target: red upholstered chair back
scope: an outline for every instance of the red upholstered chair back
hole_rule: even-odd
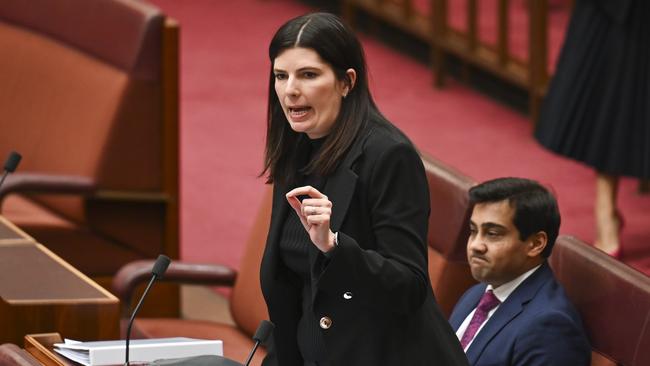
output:
[[[177,169],[177,67],[175,63],[177,27],[154,6],[140,0],[1,0],[0,5],[0,50],[11,50],[0,57],[0,132],[0,157],[15,149],[24,156],[15,178],[25,173],[49,177],[63,184],[64,177],[81,177],[94,184],[94,192],[55,194],[41,194],[43,190],[23,189],[1,201],[2,214],[73,265],[105,286],[110,283],[110,278],[123,264],[137,259],[154,258],[161,253],[178,258],[177,225],[178,218]]]
[[[642,366],[650,365],[650,278],[615,259],[573,237],[559,236],[550,259],[550,263],[557,278],[564,287],[568,296],[580,313],[594,352],[592,364],[601,366],[610,365]]]
[[[425,154],[421,154],[425,169],[429,186],[431,207],[431,212],[429,220],[428,246],[429,252],[429,273],[433,289],[437,300],[445,314],[449,316],[456,302],[466,289],[475,283],[470,272],[466,257],[466,245],[469,232],[469,218],[471,214],[469,203],[468,191],[475,184],[473,180],[436,159]]]
[[[161,164],[161,90],[160,86],[162,33],[164,16],[158,9],[140,1],[88,0],[3,0],[0,4],[0,41],[3,49],[12,51],[0,58],[3,86],[0,90],[0,108],[4,115],[0,123],[3,133],[2,149],[13,147],[24,155],[20,171],[41,171],[94,177],[101,187],[113,189],[159,189],[162,183]]]
[[[232,291],[230,299],[230,306],[231,314],[240,329],[251,337],[262,320],[269,319],[265,301],[261,292],[260,277],[260,266],[270,223],[272,200],[272,186],[268,185],[266,189],[259,211],[254,221],[250,235],[246,244],[238,272],[237,279]]]

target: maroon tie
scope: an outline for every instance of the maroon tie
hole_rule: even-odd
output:
[[[487,317],[489,312],[494,308],[500,304],[499,299],[494,295],[492,290],[488,290],[483,294],[467,328],[461,339],[461,345],[464,350],[471,341]]]

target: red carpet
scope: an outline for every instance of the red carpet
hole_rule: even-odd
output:
[[[275,29],[287,19],[311,10],[299,3],[287,0],[249,0],[227,1],[203,0],[154,0],[166,13],[179,20],[181,27],[181,229],[182,257],[187,260],[217,262],[237,267],[242,249],[263,191],[263,180],[257,177],[262,166],[268,74],[267,46]],[[363,37],[371,75],[371,88],[380,107],[388,117],[408,134],[419,147],[478,180],[511,175],[537,179],[553,187],[557,194],[563,215],[562,232],[575,235],[586,241],[593,240],[593,172],[580,164],[553,155],[536,144],[531,135],[531,124],[527,118],[487,97],[451,81],[443,91],[431,87],[431,73],[426,67],[387,48],[375,40]],[[650,195],[640,196],[636,192],[637,180],[625,179],[621,184],[620,207],[627,223],[622,237],[625,253],[624,261],[650,274]]]

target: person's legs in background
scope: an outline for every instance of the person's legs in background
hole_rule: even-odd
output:
[[[596,228],[596,239],[594,243],[596,247],[617,258],[621,257],[620,243],[620,239],[619,235],[623,224],[622,218],[616,206],[619,177],[607,174],[597,171],[596,182],[595,212]]]

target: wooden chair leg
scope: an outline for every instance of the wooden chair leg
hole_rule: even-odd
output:
[[[534,90],[529,90],[529,109],[530,117],[533,123],[533,127],[535,127],[538,121],[539,117],[542,100],[542,96],[538,95]]]
[[[650,179],[640,179],[639,184],[638,190],[640,194],[650,194]]]
[[[343,18],[353,29],[356,28],[355,15],[355,10],[354,6],[351,1],[349,1],[345,0],[341,2],[341,13]]]
[[[443,88],[445,85],[446,72],[445,65],[445,55],[441,48],[435,45],[432,45],[431,58],[432,65],[432,69],[434,74],[433,79],[434,86],[438,88]]]

